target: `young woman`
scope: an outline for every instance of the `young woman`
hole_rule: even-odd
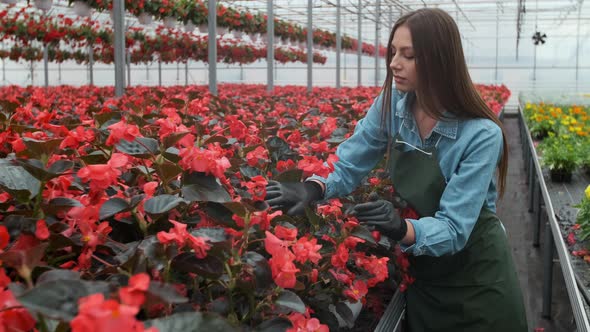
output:
[[[271,207],[284,209],[290,214],[299,214],[313,201],[346,195],[356,188],[362,179],[385,156],[396,193],[419,214],[420,218],[402,220],[393,202],[381,200],[358,204],[351,211],[359,221],[375,228],[400,243],[403,251],[410,254],[410,272],[417,280],[406,290],[408,327],[410,331],[527,331],[527,324],[521,292],[504,229],[495,213],[498,193],[504,191],[507,169],[507,145],[500,121],[479,96],[470,78],[465,61],[458,27],[450,16],[442,10],[425,8],[405,14],[395,24],[389,38],[387,58],[387,75],[382,92],[356,127],[354,134],[336,149],[339,160],[328,178],[313,177],[302,183],[285,183],[271,182],[267,187],[267,201]],[[500,175],[495,179],[496,168]]]

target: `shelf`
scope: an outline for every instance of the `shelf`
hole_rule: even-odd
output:
[[[562,271],[577,327],[577,331],[590,331],[588,306],[577,286],[574,266],[580,267],[579,259],[571,254],[565,241],[568,235],[564,231],[575,223],[576,210],[572,206],[578,203],[584,193],[584,189],[589,182],[582,174],[578,173],[574,175],[571,183],[555,183],[550,180],[548,172],[541,167],[540,159],[535,147],[535,143],[526,124],[522,109],[519,106],[519,119],[521,127],[521,137],[523,141],[523,155],[529,176],[528,181],[531,194],[531,200],[529,206],[531,212],[535,213],[536,218],[535,245],[538,245],[542,216],[541,212],[546,211],[546,220],[548,224],[551,236],[546,238],[545,246],[544,263],[547,267],[544,272],[544,316],[550,317],[552,278],[551,274],[553,261],[552,252],[554,244]],[[588,269],[587,265],[581,267]]]

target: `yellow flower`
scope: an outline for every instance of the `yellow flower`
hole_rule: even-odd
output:
[[[590,200],[590,186],[589,184],[585,190],[585,192],[586,198]]]

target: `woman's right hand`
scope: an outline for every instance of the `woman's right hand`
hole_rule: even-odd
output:
[[[281,209],[288,215],[296,216],[305,214],[305,207],[322,198],[322,190],[319,184],[311,182],[287,182],[283,183],[275,181],[269,181],[266,187],[266,194],[265,201],[272,209]]]

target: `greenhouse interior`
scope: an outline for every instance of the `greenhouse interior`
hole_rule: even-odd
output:
[[[254,331],[258,332],[351,331],[515,331],[590,331],[590,6],[582,0],[518,0],[514,1],[430,0],[0,0],[0,331],[83,332]]]

